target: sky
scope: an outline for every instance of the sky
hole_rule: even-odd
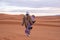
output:
[[[13,12],[15,13],[11,13],[8,14],[18,14],[20,13],[16,13],[15,12],[25,12],[28,11],[32,14],[33,12],[33,14],[37,14],[38,13],[40,15],[48,15],[46,14],[50,15],[54,15],[52,14],[56,15],[60,15],[60,0],[0,0],[0,12],[7,12],[5,13],[12,12]]]

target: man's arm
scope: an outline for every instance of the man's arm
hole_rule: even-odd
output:
[[[25,18],[23,16],[22,23],[22,27],[24,24],[24,20]]]
[[[31,17],[29,15],[29,21],[32,26],[33,23]]]

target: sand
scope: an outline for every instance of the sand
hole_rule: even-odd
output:
[[[24,32],[25,28],[25,27],[21,25],[22,23],[22,19],[23,15],[10,15],[4,14],[0,14],[0,40],[60,40],[60,16],[48,16],[40,17],[36,17],[36,22],[33,26],[33,30],[32,28],[31,33],[30,37],[27,37]]]

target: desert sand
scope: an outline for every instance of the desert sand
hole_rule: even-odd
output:
[[[25,27],[21,25],[22,23],[22,19],[23,15],[10,15],[4,14],[0,14],[0,40],[60,40],[60,16],[46,16],[36,17],[36,22],[33,26],[33,30],[32,28],[30,37],[27,37],[24,32],[25,28]]]

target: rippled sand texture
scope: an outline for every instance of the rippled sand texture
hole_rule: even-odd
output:
[[[25,28],[25,27],[21,25],[22,23],[22,16],[24,15],[10,15],[4,14],[0,14],[0,40],[60,40],[60,16],[48,16],[40,17],[36,17],[36,22],[33,26],[33,30],[32,28],[31,33],[30,37],[27,37],[24,32]]]

